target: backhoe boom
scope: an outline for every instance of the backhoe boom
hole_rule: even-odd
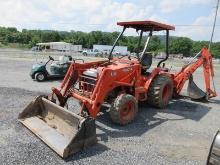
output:
[[[192,74],[201,66],[203,66],[204,80],[205,80],[206,92],[207,98],[211,98],[216,96],[216,91],[211,89],[211,78],[213,81],[214,75],[214,73],[212,61],[212,57],[210,53],[207,49],[208,48],[203,48],[200,53],[200,57],[195,62],[187,64],[186,66],[182,66],[184,67],[178,73],[174,75],[174,82],[177,95],[178,94],[180,93],[186,81],[188,80],[192,81]]]

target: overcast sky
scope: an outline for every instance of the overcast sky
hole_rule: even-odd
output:
[[[209,40],[210,38],[216,4],[217,0],[142,0],[0,0],[0,26],[11,26],[16,27],[20,30],[24,28],[31,29],[66,30],[64,31],[77,30],[89,32],[93,30],[110,31],[118,31],[122,28],[116,26],[116,21],[139,20],[153,20],[168,23],[172,25],[176,25],[176,29],[175,32],[171,32],[171,35],[186,36],[196,40]],[[216,30],[215,32],[214,41],[220,41],[220,15],[218,13]]]

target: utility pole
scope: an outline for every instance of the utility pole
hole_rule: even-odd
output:
[[[216,21],[217,16],[218,12],[219,2],[220,0],[217,0],[217,4],[216,9],[214,20],[212,32],[211,37],[209,44],[208,50],[212,49],[211,48],[211,46],[212,42],[215,29]]]

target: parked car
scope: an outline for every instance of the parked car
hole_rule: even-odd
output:
[[[41,47],[37,46],[35,46],[31,48],[31,51],[38,52],[38,51],[42,51]]]
[[[91,49],[92,50],[88,49],[90,50],[85,50],[81,53],[85,56],[89,56],[87,55],[95,56],[96,57],[104,55],[102,54],[104,53],[96,49],[95,50]]]
[[[106,57],[110,54],[110,50],[103,50],[102,52],[104,57]],[[120,56],[121,55],[120,52],[114,51],[112,53],[113,56]]]

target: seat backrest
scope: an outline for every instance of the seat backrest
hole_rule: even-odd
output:
[[[69,57],[64,55],[63,55],[59,57],[59,64],[64,64],[68,62],[69,62]]]
[[[142,56],[144,57],[141,57],[141,64],[143,69],[149,69],[151,67],[152,63],[152,54],[150,53],[146,53]]]

